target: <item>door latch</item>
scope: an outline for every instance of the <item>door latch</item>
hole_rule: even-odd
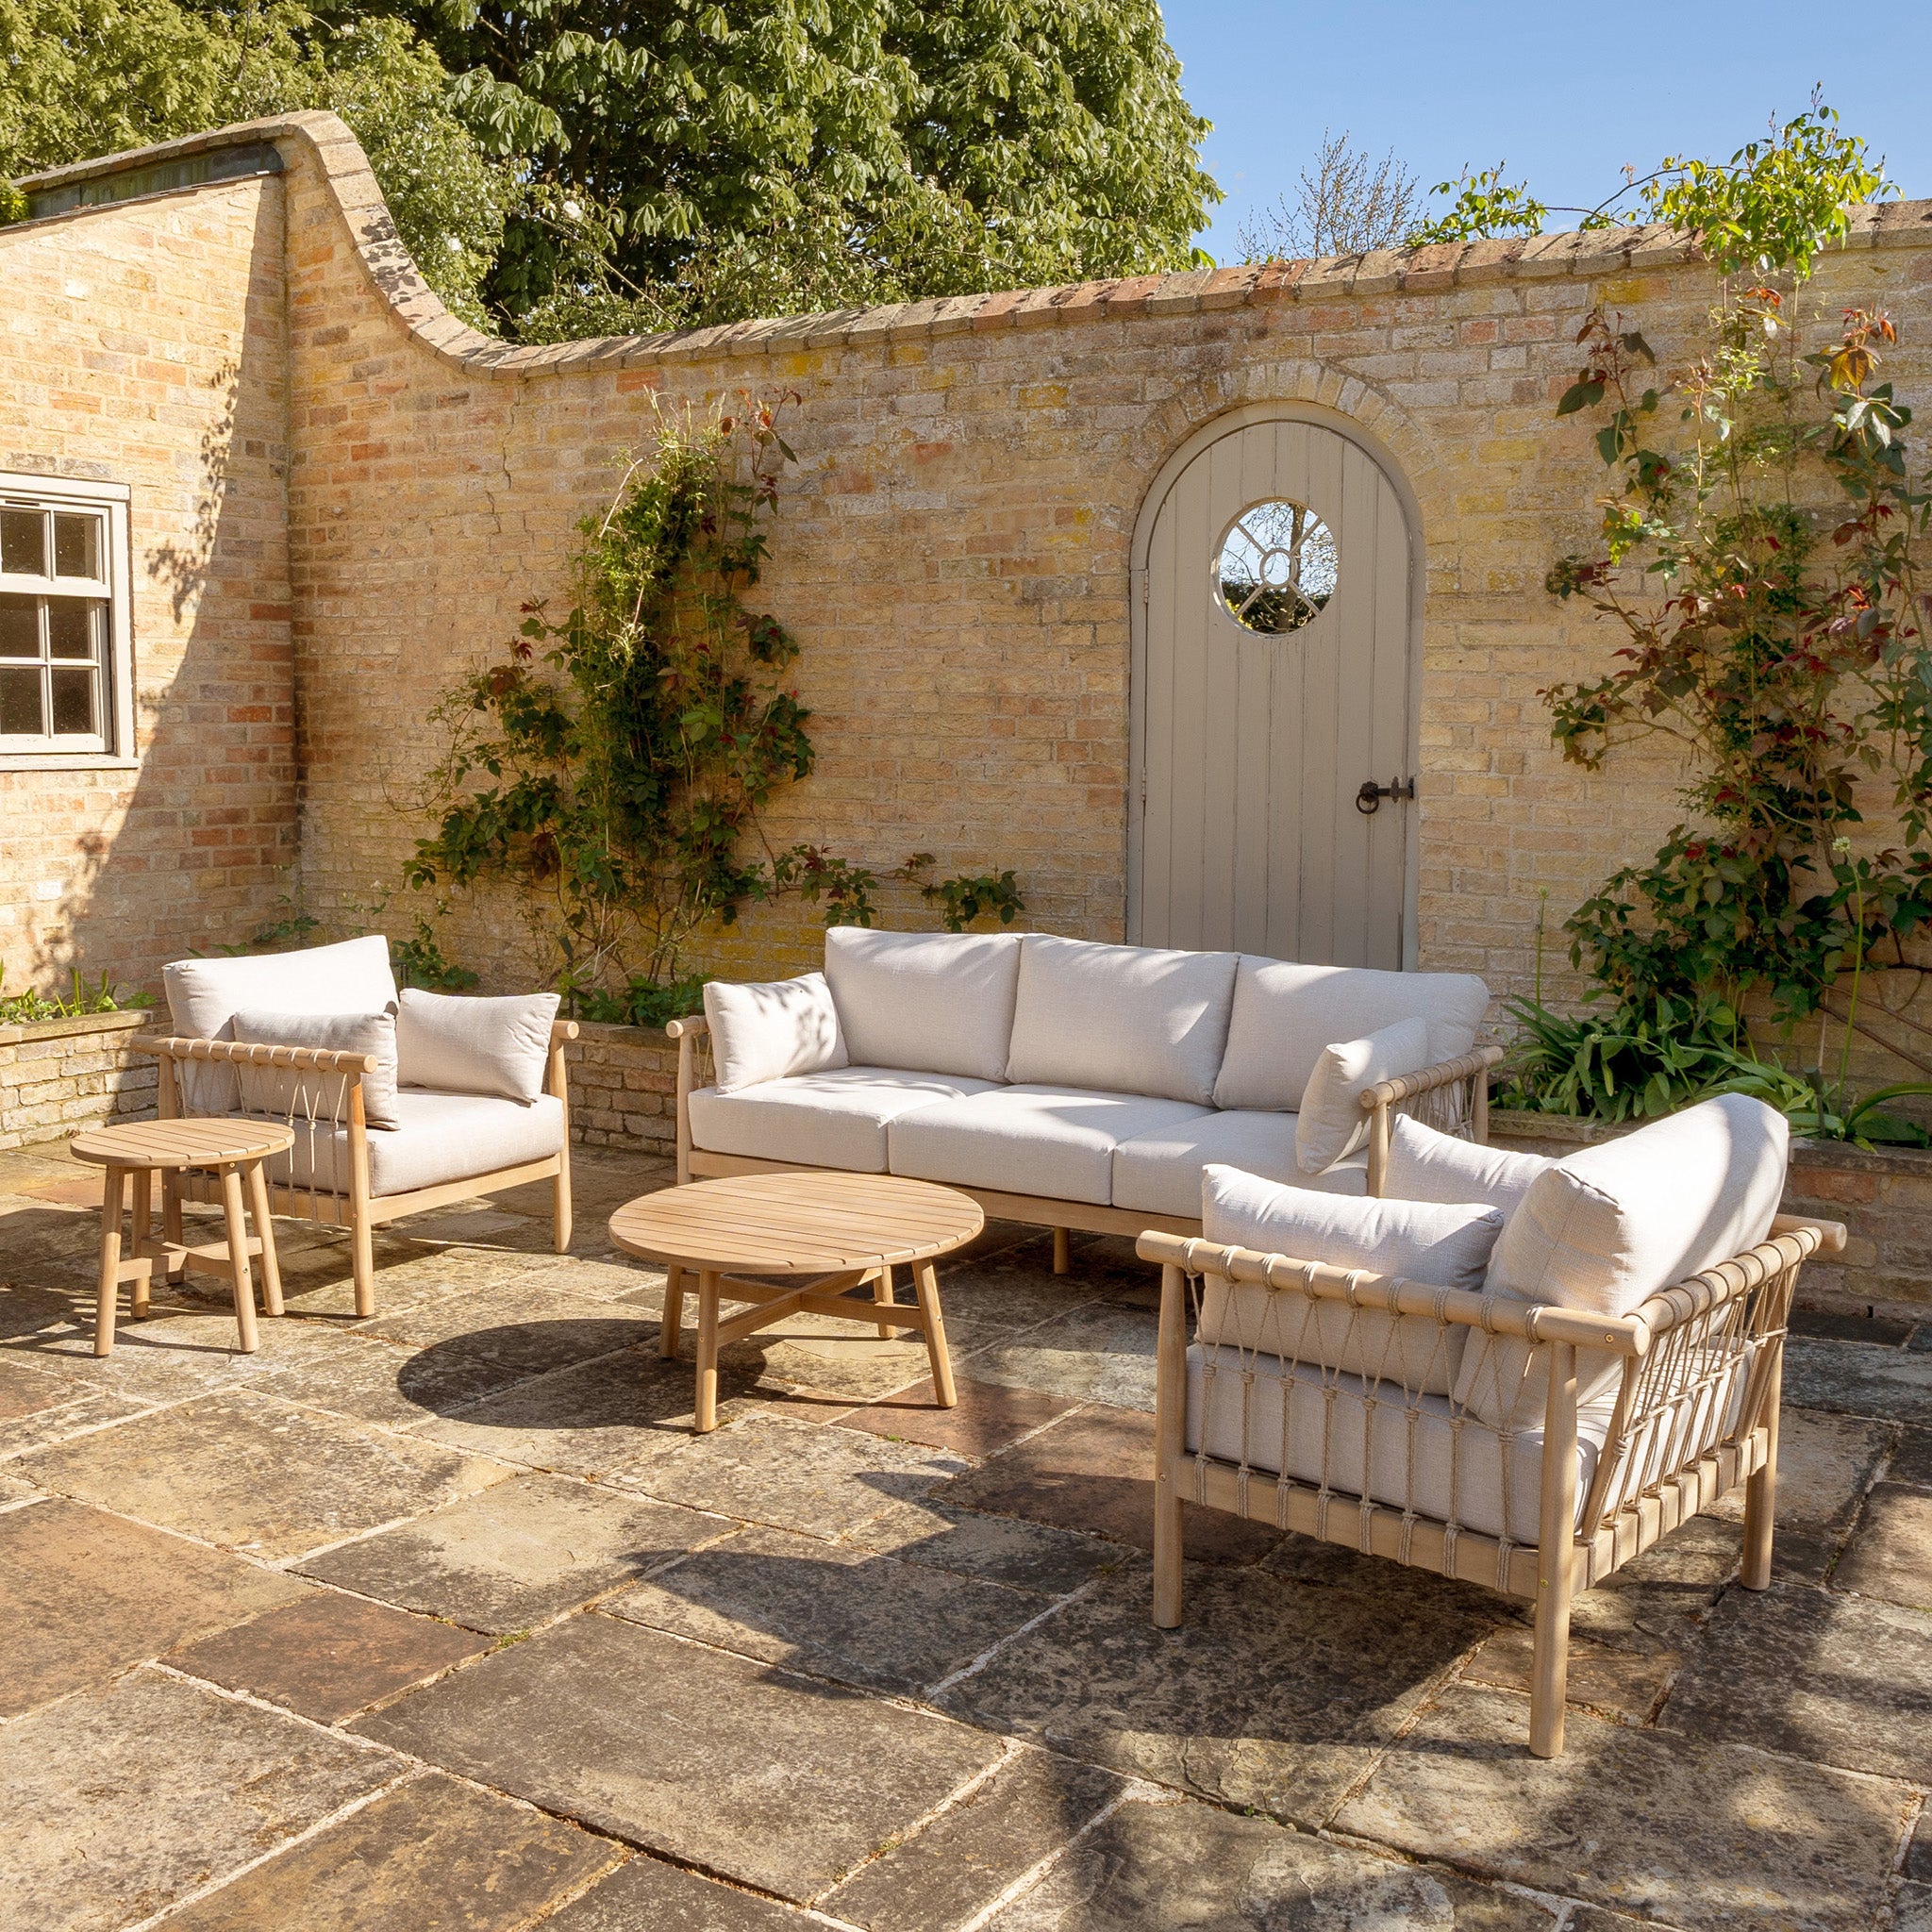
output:
[[[1404,801],[1413,801],[1416,795],[1416,785],[1413,777],[1406,781],[1398,777],[1384,786],[1371,778],[1363,781],[1356,795],[1355,802],[1357,809],[1365,815],[1374,814],[1384,797]]]

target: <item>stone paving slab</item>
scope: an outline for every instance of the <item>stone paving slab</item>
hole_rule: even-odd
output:
[[[1932,1493],[1906,1484],[1881,1483],[1873,1489],[1857,1526],[1832,1577],[1835,1588],[1932,1612]]]
[[[37,1407],[10,1421],[0,1421],[0,1467],[33,1451],[146,1411],[153,1404],[82,1384],[59,1383],[68,1400]],[[0,1375],[10,1365],[0,1363]]]
[[[1051,1236],[1032,1229],[1026,1239],[977,1256],[968,1250],[936,1263],[945,1315],[1011,1331],[1031,1328],[1099,1299],[1103,1290],[1084,1274],[1057,1276],[1051,1273]]]
[[[404,1769],[394,1758],[292,1718],[277,1715],[148,1670],[139,1670],[100,1690],[67,1699],[0,1728],[0,1782],[10,1824],[0,1835],[0,1894],[22,1932],[108,1932],[141,1920],[316,1825],[345,1805],[393,1781]]]
[[[62,1205],[50,1201],[41,1189],[0,1192],[0,1266],[9,1277],[31,1262],[52,1257],[73,1258],[92,1241],[97,1241],[102,1187],[97,1177],[88,1200]]]
[[[1732,1591],[1715,1612],[1658,1720],[1661,1727],[1704,1739],[1746,1744],[1846,1769],[1932,1784],[1932,1616],[1881,1602],[1793,1585],[1760,1592]]]
[[[998,1757],[999,1742],[964,1728],[591,1613],[554,1626],[357,1724],[358,1731],[631,1841],[800,1904],[817,1896]]]
[[[1932,1488],[1932,1427],[1908,1427],[1901,1430],[1899,1440],[1886,1471],[1887,1480],[1923,1488]],[[1928,1410],[1926,1420],[1932,1423],[1932,1410]]]
[[[1030,1389],[983,1381],[956,1370],[957,1407],[949,1410],[938,1407],[929,1377],[841,1417],[845,1425],[894,1439],[945,1448],[976,1457],[991,1457],[1069,1412],[1075,1405],[1072,1399]]]
[[[302,1562],[305,1574],[406,1608],[451,1620],[472,1629],[503,1636],[534,1626],[621,1586],[695,1545],[728,1533],[735,1525],[717,1517],[557,1476],[525,1474],[440,1510]]]
[[[396,1314],[506,1276],[515,1265],[513,1257],[504,1257],[495,1267],[456,1264],[444,1252],[377,1230],[373,1240],[374,1283],[378,1313]],[[314,1226],[310,1239],[291,1252],[285,1251],[286,1233],[304,1224],[284,1220],[275,1224],[286,1306],[291,1315],[349,1324],[360,1320],[355,1306],[352,1250],[347,1233]],[[210,1276],[195,1282],[197,1289],[219,1287]]]
[[[815,1932],[822,1923],[790,1907],[646,1857],[637,1857],[543,1923],[545,1932]]]
[[[310,1594],[309,1587],[291,1577],[69,1501],[54,1498],[0,1513],[0,1626],[7,1662],[0,1672],[0,1716],[10,1716],[94,1684],[128,1665]]]
[[[1902,1886],[1894,1906],[1893,1932],[1932,1932],[1932,1885],[1907,1883]]]
[[[972,1357],[971,1373],[977,1379],[1049,1392],[1072,1401],[1098,1403],[1152,1413],[1155,1401],[1155,1345],[1158,1318],[1153,1309],[1098,1301],[1069,1310],[1039,1325],[981,1349]]]
[[[23,1457],[19,1472],[46,1489],[98,1503],[153,1524],[270,1559],[289,1557],[472,1493],[513,1474],[507,1467],[441,1446],[361,1426],[256,1393],[233,1391],[153,1413]]]
[[[490,1641],[456,1626],[333,1591],[318,1590],[287,1606],[171,1652],[162,1660],[173,1670],[284,1707],[330,1725],[491,1648]]]
[[[618,1845],[476,1787],[433,1772],[378,1797],[340,1822],[210,1893],[166,1922],[172,1932],[253,1932],[299,1927],[301,1932],[375,1932],[386,1926],[408,1932],[517,1932],[552,1903],[594,1881],[625,1856]]]
[[[932,1688],[1047,1608],[1052,1598],[834,1545],[786,1531],[755,1526],[696,1553],[614,1598],[606,1607],[610,1614],[745,1656],[874,1690],[915,1696]]]
[[[275,1374],[286,1353],[305,1346],[297,1324],[260,1319],[261,1345],[254,1355],[241,1352],[231,1296],[188,1304],[156,1297],[153,1313],[145,1320],[132,1320],[124,1298],[112,1354],[103,1358],[93,1355],[94,1304],[91,1294],[75,1318],[2,1344],[6,1355],[83,1384],[146,1403],[186,1400],[220,1388],[260,1386]]]
[[[1138,1560],[1101,1579],[939,1697],[941,1707],[976,1724],[1027,1738],[1068,1755],[1310,1826],[1322,1825],[1434,1687],[1490,1626],[1449,1610],[1426,1619],[1406,1599],[1315,1589],[1252,1569],[1189,1566],[1183,1623],[1175,1632],[1156,1630],[1151,1620],[1151,1566]]]
[[[1624,1909],[1694,1932],[1734,1932],[1743,1924],[1792,1932],[1848,1932],[1872,1925],[1884,1898],[1909,1794],[1899,1785],[1682,1736],[1639,1731],[1574,1712],[1568,1717],[1565,1756],[1545,1761],[1527,1753],[1528,1700],[1472,1687],[1448,1690],[1392,1749],[1334,1821],[1337,1831],[1488,1876]]]
[[[1774,1550],[1774,1574],[1783,1578],[1821,1583],[1859,1510],[1860,1500],[1896,1432],[1886,1424],[1787,1407],[1781,1418]],[[1745,1502],[1741,1485],[1706,1512],[1711,1517],[1741,1523]]]
[[[892,1847],[819,1902],[824,1913],[874,1932],[947,1932],[972,1919],[1041,1863],[1063,1848],[1127,1788],[1124,1780],[1102,1769],[1031,1750],[1016,1751],[989,1779],[903,1844]]]
[[[1038,1433],[976,1472],[958,1478],[942,1494],[946,1503],[990,1513],[1011,1516],[1103,1536],[1141,1550],[1152,1549],[1155,1451],[1152,1416],[1098,1406],[1078,1410]],[[1245,1564],[1257,1562],[1280,1542],[1281,1531],[1191,1503],[1183,1505],[1184,1545],[1191,1560]]]
[[[821,1427],[755,1416],[734,1427],[690,1439],[672,1453],[653,1457],[633,1470],[619,1470],[609,1480],[688,1507],[829,1539],[860,1525],[894,1503],[921,1499],[943,1479],[966,1467],[955,1455],[830,1425]]]
[[[1015,1519],[989,1516],[932,1500],[894,1504],[850,1532],[842,1540],[853,1546],[965,1575],[1051,1595],[1065,1594],[1125,1559],[1123,1550],[1099,1539]]]
[[[1499,1892],[1448,1873],[1434,1872],[1295,1833],[1262,1818],[1238,1816],[1201,1804],[1128,1802],[1094,1828],[1038,1883],[989,1920],[987,1932],[1176,1932],[1176,1928],[1278,1928],[1286,1932],[1552,1932],[1557,1919],[1536,1901]]]
[[[1794,1337],[1786,1342],[1782,1399],[1787,1407],[1815,1409],[1883,1420],[1923,1423],[1932,1412],[1932,1354]]]
[[[695,1419],[695,1376],[690,1361],[666,1361],[653,1345],[586,1362],[530,1380],[416,1431],[425,1438],[536,1468],[593,1478],[635,1465],[689,1441]],[[747,1374],[721,1368],[719,1412],[721,1426],[751,1413]]]

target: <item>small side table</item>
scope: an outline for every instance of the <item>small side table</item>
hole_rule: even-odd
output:
[[[985,1224],[982,1210],[969,1196],[936,1184],[888,1175],[812,1171],[766,1173],[696,1182],[633,1199],[613,1215],[608,1227],[614,1246],[668,1269],[659,1351],[668,1357],[677,1353],[686,1271],[698,1274],[695,1428],[701,1434],[716,1427],[717,1359],[721,1346],[798,1312],[873,1321],[883,1337],[895,1328],[920,1333],[925,1341],[938,1407],[951,1408],[957,1402],[933,1261],[974,1239]],[[916,1306],[893,1300],[891,1272],[895,1265],[910,1266],[917,1294]],[[743,1312],[721,1321],[720,1298],[750,1303]],[[746,1274],[783,1277],[787,1285],[745,1279]],[[866,1289],[872,1299],[853,1299],[852,1291]]]
[[[112,1353],[119,1287],[132,1284],[131,1313],[138,1318],[147,1313],[153,1274],[171,1279],[189,1268],[228,1274],[232,1281],[241,1352],[256,1352],[258,1334],[250,1257],[259,1257],[266,1310],[273,1317],[284,1312],[262,1161],[291,1149],[294,1133],[283,1123],[227,1118],[178,1118],[105,1126],[75,1137],[69,1150],[76,1159],[105,1168],[95,1357]],[[192,1245],[149,1239],[155,1173],[187,1169],[213,1170],[220,1177],[225,1212],[226,1241]],[[131,1253],[122,1258],[121,1219],[130,1175],[134,1184]],[[244,1184],[255,1222],[255,1237],[247,1234],[243,1208]]]

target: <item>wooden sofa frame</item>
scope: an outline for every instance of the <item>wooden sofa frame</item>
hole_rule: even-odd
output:
[[[158,1061],[158,1113],[163,1120],[192,1112],[180,1069],[192,1064],[225,1064],[310,1076],[296,1081],[284,1117],[298,1133],[347,1131],[349,1192],[291,1183],[268,1189],[272,1213],[350,1229],[356,1312],[359,1318],[375,1314],[373,1232],[376,1224],[544,1178],[552,1181],[554,1249],[567,1253],[572,1235],[569,1106],[564,1046],[578,1036],[575,1022],[558,1020],[551,1028],[544,1090],[558,1099],[565,1113],[561,1153],[410,1191],[383,1196],[372,1193],[363,1079],[379,1069],[375,1056],[308,1048],[136,1034],[128,1044]],[[220,1202],[217,1177],[190,1171],[164,1178],[161,1206],[164,1241],[180,1244],[182,1201]]]
[[[1360,1105],[1371,1116],[1368,1142],[1369,1192],[1378,1194],[1386,1167],[1392,1114],[1405,1111],[1463,1138],[1487,1141],[1488,1117],[1487,1073],[1503,1057],[1501,1048],[1486,1047],[1421,1072],[1363,1090]],[[948,1183],[979,1204],[987,1216],[1053,1229],[1055,1274],[1068,1273],[1070,1231],[1137,1236],[1150,1229],[1179,1236],[1201,1234],[1201,1220]],[[678,1046],[676,1083],[676,1182],[768,1172],[812,1172],[812,1165],[709,1152],[693,1145],[689,1114],[690,1094],[709,1082],[708,1024],[701,1015],[671,1021],[665,1032]]]
[[[1844,1226],[1780,1215],[1766,1241],[1650,1298],[1633,1314],[1619,1318],[1434,1287],[1149,1231],[1138,1241],[1138,1254],[1163,1268],[1158,1346],[1154,1623],[1174,1628],[1182,1619],[1182,1502],[1189,1501],[1524,1598],[1535,1605],[1529,1749],[1544,1758],[1562,1753],[1571,1601],[1741,1483],[1745,1491],[1742,1586],[1758,1591],[1770,1586],[1783,1339],[1800,1265],[1813,1254],[1843,1249]],[[1467,1347],[1499,1335],[1530,1343],[1529,1367],[1548,1366],[1537,1547],[1520,1545],[1391,1505],[1374,1503],[1187,1449],[1189,1300],[1208,1275],[1291,1295],[1468,1328]],[[1579,1517],[1576,1445],[1579,1348],[1621,1357],[1615,1412]],[[1704,1362],[1736,1359],[1743,1342],[1755,1344],[1735,1421],[1707,1451],[1674,1459],[1669,1448],[1699,1401],[1714,1399]],[[1412,1401],[1398,1388],[1388,1400]]]

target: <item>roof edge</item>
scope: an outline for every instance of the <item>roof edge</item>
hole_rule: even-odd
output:
[[[1546,280],[1626,274],[1702,259],[1689,235],[1660,225],[1435,244],[1346,256],[1170,273],[749,321],[677,332],[525,346],[484,335],[454,317],[424,279],[398,234],[367,159],[352,131],[331,111],[306,110],[211,130],[22,177],[16,185],[28,192],[75,185],[250,142],[298,143],[313,156],[371,281],[401,326],[444,361],[478,375],[521,378],[593,366],[627,368],[919,339],[973,331],[1044,326],[1136,315],[1174,315],[1329,297],[1417,293],[1518,279]],[[1924,245],[1932,236],[1932,199],[1859,206],[1843,249]],[[85,206],[42,219],[70,221],[98,210]]]

